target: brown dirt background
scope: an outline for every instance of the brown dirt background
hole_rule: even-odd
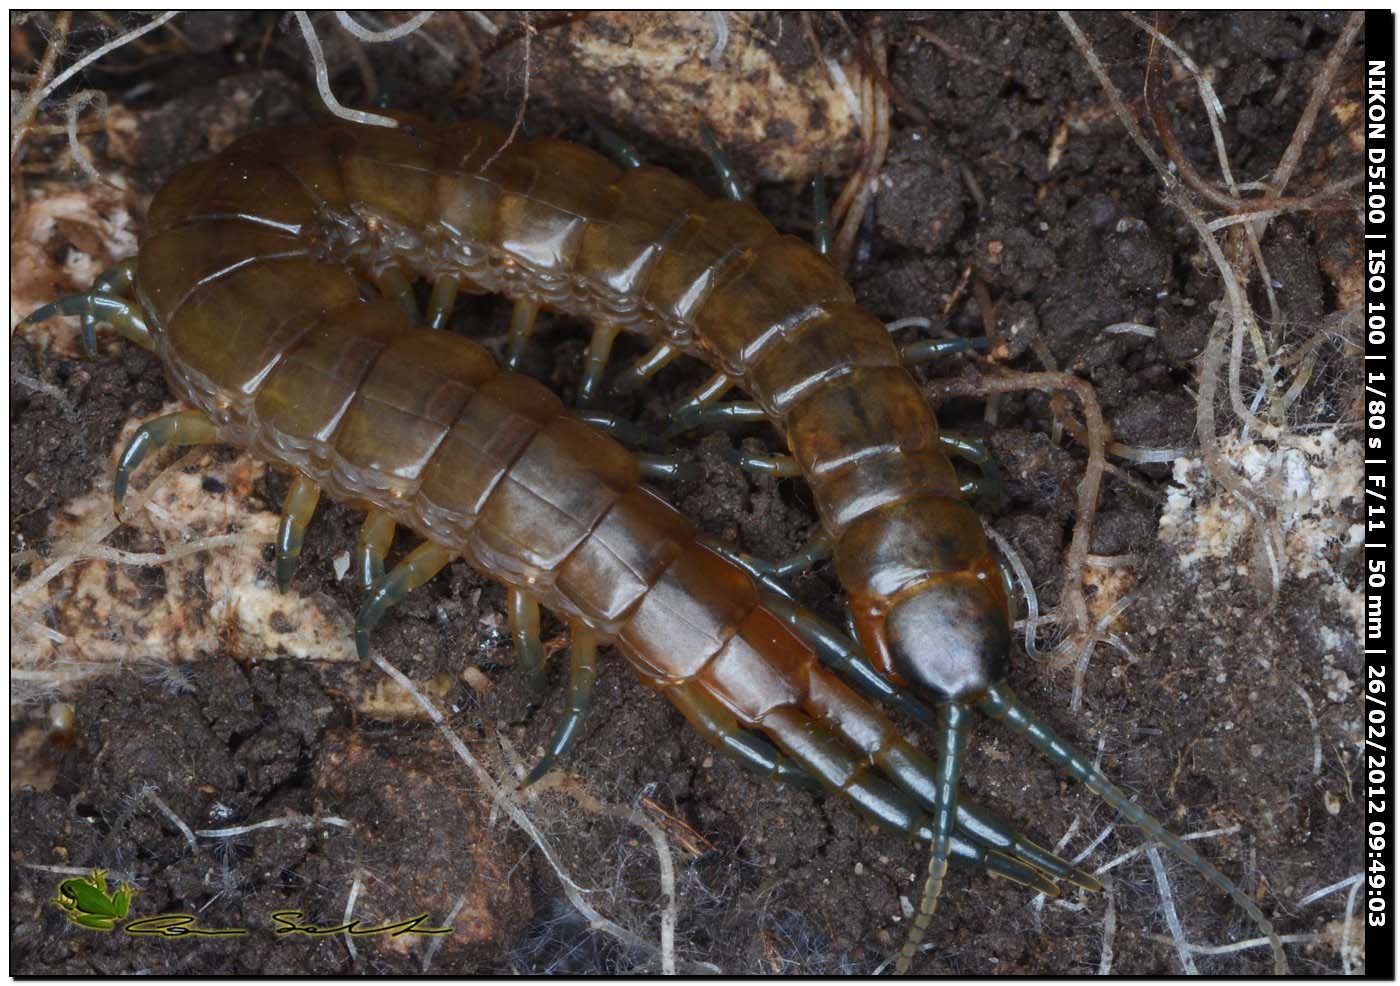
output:
[[[135,940],[74,930],[48,902],[57,878],[24,863],[106,867],[139,875],[138,913],[191,910],[205,926],[265,926],[270,910],[301,906],[324,924],[339,920],[355,871],[366,877],[356,915],[445,914],[453,899],[467,897],[454,934],[431,958],[433,973],[627,971],[644,963],[584,924],[562,899],[557,878],[504,815],[497,818],[430,726],[360,712],[380,673],[314,662],[237,660],[220,653],[178,654],[178,682],[117,670],[72,689],[77,738],[67,749],[43,740],[43,704],[12,706],[11,974],[406,973],[424,968],[424,939],[362,941],[353,961],[340,940]],[[882,318],[933,314],[935,331],[981,332],[975,298],[939,316],[969,263],[988,284],[1000,328],[1031,318],[1062,365],[1093,382],[1119,440],[1150,446],[1193,445],[1195,363],[1222,287],[1189,226],[1162,201],[1160,182],[1121,130],[1062,26],[1049,14],[887,16],[891,82],[903,97],[881,186],[851,274],[859,299]],[[1083,713],[1069,714],[1070,678],[1021,658],[1011,685],[1083,751],[1101,746],[1104,772],[1179,833],[1239,824],[1239,833],[1197,845],[1260,900],[1282,933],[1330,934],[1333,940],[1288,949],[1295,973],[1335,972],[1345,893],[1299,908],[1300,897],[1360,870],[1360,810],[1352,792],[1360,696],[1329,700],[1320,635],[1328,627],[1346,638],[1335,668],[1361,679],[1359,631],[1313,578],[1287,580],[1272,605],[1245,558],[1207,562],[1189,579],[1156,536],[1160,503],[1110,477],[1104,485],[1093,553],[1137,556],[1135,599],[1119,628],[1138,660],[1101,646],[1089,668]],[[564,767],[591,796],[619,806],[649,800],[702,835],[710,848],[697,857],[677,835],[678,957],[735,973],[869,973],[903,940],[899,895],[915,897],[924,854],[838,803],[756,780],[714,753],[616,660],[605,660],[585,734]],[[190,14],[94,67],[84,79],[140,124],[132,135],[86,137],[98,167],[145,193],[231,135],[317,113],[300,36],[274,13]],[[375,639],[385,656],[417,681],[432,681],[454,728],[498,777],[510,767],[502,739],[528,763],[548,740],[563,699],[561,661],[541,695],[512,672],[501,589],[459,563],[392,612]],[[11,371],[53,385],[69,403],[11,382],[11,549],[42,547],[53,515],[104,471],[122,422],[152,415],[170,397],[154,359],[122,343],[93,362],[11,340]],[[1214,75],[1227,112],[1225,137],[1237,175],[1264,176],[1286,147],[1316,71],[1342,27],[1342,13],[1180,15],[1165,29]],[[947,886],[920,969],[929,974],[1087,974],[1101,962],[1104,897],[1036,909],[1023,889],[958,869]],[[972,401],[945,407],[942,417],[988,440],[1008,480],[1008,501],[988,521],[1023,552],[1046,604],[1054,602],[1084,453],[1068,441],[1052,445],[1046,399],[1002,398],[995,432]],[[441,14],[428,28],[451,61],[412,41],[364,47],[382,93],[394,107],[513,120],[519,104],[519,43],[491,46]],[[770,558],[797,547],[815,519],[801,484],[748,477],[718,457],[727,446],[770,447],[767,431],[696,435],[686,449],[706,478],[666,492],[700,526]],[[655,855],[641,828],[590,813],[554,790],[529,808],[602,914],[656,941],[661,903]],[[984,724],[975,732],[965,786],[1049,846],[1080,820],[1066,855],[1082,849],[1113,815],[1003,731]],[[1311,326],[1339,306],[1326,261],[1353,248],[1360,224],[1348,212],[1276,219],[1264,246],[1287,320]],[[1114,973],[1178,973],[1150,866],[1143,856],[1115,870]],[[1191,942],[1222,944],[1256,935],[1245,916],[1186,866],[1167,859],[1177,906]],[[358,516],[326,503],[312,525],[296,588],[356,609],[358,593],[332,576],[330,560],[356,538]],[[329,827],[272,829],[191,851],[176,827],[137,796],[149,784],[194,829],[294,815],[336,815],[358,826],[353,841]],[[523,118],[524,133],[588,140],[589,79],[576,88],[537,83]],[[1147,36],[1116,15],[1079,16],[1122,92],[1141,94]],[[525,368],[568,396],[576,381],[586,330],[549,318]],[[780,65],[810,65],[812,39],[838,57],[850,43],[831,16],[814,16],[810,38],[795,17],[774,15],[760,22]],[[1188,154],[1210,174],[1213,149],[1194,84],[1176,80],[1166,92]],[[655,159],[716,189],[703,158],[651,136],[668,128],[606,120]],[[20,182],[79,185],[61,138],[33,136]],[[701,374],[681,365],[619,411],[650,425]],[[758,185],[755,201],[782,226],[800,231],[810,202],[799,182]],[[343,35],[322,24],[338,96],[354,105],[364,87]],[[499,340],[509,309],[493,298],[463,304],[456,325]],[[835,583],[825,566],[794,581],[801,598],[829,616],[839,613]],[[1266,948],[1195,960],[1207,974],[1267,973]],[[1301,194],[1356,169],[1309,153],[1291,192]],[[33,22],[10,28],[18,68],[44,49]],[[590,22],[558,26],[539,14],[536,58]],[[1097,866],[1142,842],[1121,826],[1089,858]],[[1157,339],[1098,334],[1103,325],[1130,319],[1159,327]],[[74,44],[94,47],[111,29],[86,16],[75,23]],[[1309,150],[1345,142],[1336,118],[1324,112]],[[1314,697],[1323,760],[1312,773],[1314,736],[1295,685]],[[1045,161],[1058,125],[1079,118],[1053,174]],[[275,510],[288,482],[274,475],[250,493]],[[1360,45],[1347,58],[1338,91],[1360,91]],[[1166,492],[1169,468],[1131,469],[1152,492]],[[1325,386],[1345,396],[1356,369],[1339,360]],[[924,372],[949,376],[977,365],[958,357]],[[1336,565],[1359,588],[1360,554]],[[464,681],[464,665],[480,669],[488,691]],[[961,171],[969,170],[986,202],[980,210]],[[860,36],[871,15],[844,17]],[[1024,354],[1011,367],[1041,368]]]

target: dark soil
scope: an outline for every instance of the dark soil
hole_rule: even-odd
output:
[[[42,744],[38,709],[12,713],[13,756],[33,760],[11,798],[11,974],[405,973],[629,971],[644,961],[588,927],[563,900],[557,876],[424,722],[374,721],[354,711],[379,671],[284,661],[242,663],[213,652],[162,656],[187,664],[161,683],[118,669],[74,690],[76,736]],[[882,318],[932,314],[931,334],[981,335],[985,318],[972,294],[943,314],[969,265],[984,284],[1011,369],[1042,370],[1025,339],[1038,331],[1059,365],[1092,381],[1119,441],[1153,447],[1194,446],[1194,369],[1222,284],[1054,17],[1021,13],[896,16],[886,22],[892,86],[901,94],[885,178],[850,272],[859,300]],[[1154,496],[1108,478],[1092,551],[1140,559],[1122,635],[1136,659],[1101,645],[1089,668],[1082,715],[1069,714],[1071,679],[1022,657],[1011,686],[1140,803],[1180,833],[1238,825],[1238,832],[1196,846],[1258,899],[1282,933],[1332,933],[1332,942],[1288,949],[1295,973],[1335,972],[1343,893],[1299,909],[1298,899],[1360,870],[1360,809],[1353,796],[1356,692],[1338,691],[1320,657],[1327,628],[1345,639],[1334,666],[1354,681],[1362,674],[1357,630],[1317,580],[1288,579],[1273,602],[1247,573],[1248,559],[1206,563],[1187,577],[1156,533],[1168,468],[1122,463]],[[628,807],[643,798],[705,840],[698,856],[676,832],[679,958],[734,972],[867,973],[897,950],[906,930],[900,897],[917,902],[924,854],[842,804],[754,778],[705,745],[670,706],[607,660],[581,740],[563,766],[593,798]],[[150,192],[221,136],[316,114],[300,39],[270,14],[182,15],[183,43],[121,52],[87,78],[144,122],[120,156],[96,135],[97,165]],[[541,693],[511,669],[501,588],[458,563],[391,613],[375,646],[414,680],[434,680],[453,727],[499,778],[510,770],[502,740],[528,765],[549,741],[564,699],[562,653]],[[11,383],[11,550],[41,549],[55,510],[90,487],[126,419],[151,415],[168,396],[156,361],[124,344],[89,362],[12,343],[11,371],[58,387],[67,401]],[[1216,75],[1235,174],[1258,178],[1278,162],[1344,15],[1260,13],[1181,17],[1163,27]],[[920,968],[926,974],[1084,974],[1100,967],[1106,903],[1101,894],[1037,909],[1025,889],[960,869],[950,875]],[[1055,602],[1085,454],[1068,440],[1052,441],[1050,403],[1039,395],[1002,397],[991,429],[980,405],[957,401],[942,410],[952,427],[987,440],[1007,480],[1007,497],[987,521],[1021,550],[1047,609]],[[721,458],[724,449],[774,450],[771,433],[757,428],[688,439],[704,478],[666,491],[698,525],[764,557],[795,550],[816,521],[802,484],[750,477]],[[658,940],[661,894],[654,851],[644,831],[547,790],[530,808],[593,907],[650,940]],[[1005,731],[982,723],[973,740],[964,786],[1049,846],[1079,822],[1064,854],[1078,854],[1114,815]],[[140,877],[133,914],[190,911],[204,928],[254,928],[246,938],[146,939],[76,930],[50,902],[60,876],[31,866],[101,867]],[[403,43],[366,47],[381,86],[402,108],[514,118],[518,45],[488,53],[472,95],[444,106],[442,68]],[[1143,855],[1114,870],[1113,973],[1179,973],[1150,864]],[[1276,220],[1265,243],[1285,321],[1313,324],[1337,306],[1318,256],[1339,250],[1306,218]],[[362,939],[352,960],[342,938],[275,938],[267,915],[296,908],[321,925],[337,923],[358,876],[361,921],[456,914],[455,933],[428,955],[428,939]],[[1246,916],[1198,874],[1164,854],[1189,940],[1213,946],[1257,936]],[[332,576],[330,560],[354,541],[360,517],[327,503],[313,522],[295,587],[358,607],[358,593]],[[1123,93],[1141,94],[1147,36],[1120,17],[1082,15],[1079,19]],[[571,397],[587,333],[584,326],[549,316],[524,369]],[[1199,169],[1213,174],[1213,142],[1189,77],[1165,89],[1180,137]],[[541,93],[524,113],[524,132],[592,141],[567,93]],[[618,411],[651,426],[702,372],[679,365]],[[196,830],[302,815],[323,819],[189,846],[170,814]],[[457,325],[498,341],[510,313],[494,298],[463,303]],[[792,581],[803,601],[838,619],[841,596],[824,566]],[[1204,973],[1267,973],[1268,950],[1195,959]],[[760,186],[756,200],[773,217],[805,216],[803,188]],[[629,133],[660,160],[712,185],[703,163]],[[1087,858],[1092,869],[1143,842],[1122,825]],[[359,76],[338,46],[330,50],[339,95],[353,104]],[[988,370],[979,358],[954,357],[923,372],[940,377]],[[1081,117],[1053,173],[1046,153],[1066,115]],[[1156,339],[1099,332],[1116,321],[1157,325]],[[1314,735],[1298,686],[1314,699],[1322,765],[1313,773]],[[836,52],[846,35],[818,16],[815,37]],[[1338,141],[1337,124],[1324,112],[1310,147]],[[277,505],[288,481],[271,478],[254,495]],[[1300,174],[1296,194],[1345,174]],[[483,671],[483,688],[463,681],[464,661]],[[1342,76],[1359,78],[1359,45]],[[846,17],[858,35],[869,17]]]

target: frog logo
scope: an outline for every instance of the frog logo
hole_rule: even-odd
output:
[[[58,906],[71,923],[90,930],[113,931],[117,923],[128,916],[131,898],[138,891],[123,881],[110,895],[106,883],[107,870],[94,869],[88,877],[65,879],[58,886],[58,896],[51,901]]]

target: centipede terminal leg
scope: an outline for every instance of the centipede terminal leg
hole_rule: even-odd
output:
[[[537,599],[528,593],[512,587],[508,591],[508,606],[509,626],[518,662],[528,671],[531,686],[537,690],[544,686],[544,653],[540,633],[540,609]]]
[[[1067,771],[1105,802],[1212,882],[1244,910],[1269,939],[1278,975],[1287,975],[1288,966],[1278,933],[1254,900],[1180,838],[1166,829],[1158,820],[1133,802],[1085,758],[1075,752],[1037,716],[1002,682],[987,690],[979,702],[979,709],[989,717],[1001,721],[1026,740],[1052,764]]]
[[[743,728],[731,712],[695,683],[673,683],[659,686],[695,730],[710,744],[733,758],[746,769],[760,776],[772,777],[808,791],[822,791],[820,783],[809,773],[778,750],[764,738]]]
[[[170,445],[180,446],[210,444],[218,441],[217,428],[201,411],[187,410],[164,415],[147,422],[140,426],[120,456],[114,481],[114,502],[118,510],[125,497],[131,475],[152,451]]]
[[[528,787],[544,776],[558,759],[568,752],[577,739],[591,701],[591,696],[596,674],[597,639],[595,634],[585,626],[575,621],[571,625],[570,674],[568,698],[564,714],[546,753],[523,780],[521,787]]]
[[[359,657],[367,662],[369,655],[369,634],[389,609],[400,601],[411,591],[424,584],[444,568],[452,559],[453,555],[448,549],[433,542],[424,542],[378,582],[357,613],[355,628],[355,640]]]
[[[930,861],[918,912],[896,963],[895,973],[901,975],[907,972],[936,910],[947,868],[956,807],[958,785],[972,720],[972,711],[958,702],[950,702],[940,708],[940,722],[936,739],[937,761],[937,781],[934,796]]]
[[[396,524],[391,515],[379,510],[369,510],[358,537],[354,559],[355,579],[365,591],[371,591],[384,573],[384,563],[395,534]]]
[[[461,284],[460,279],[450,274],[444,274],[435,279],[429,303],[426,324],[428,328],[439,330],[445,327],[450,319]]]
[[[533,333],[540,308],[537,302],[523,298],[516,301],[513,310],[506,356],[503,362],[506,367],[513,370],[519,366],[530,338]]]
[[[303,547],[305,531],[313,515],[322,490],[317,484],[303,476],[298,475],[294,478],[285,499],[276,542],[275,576],[279,591],[285,592],[290,584],[296,564]]]

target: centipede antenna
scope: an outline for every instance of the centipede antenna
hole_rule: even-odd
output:
[[[930,860],[919,908],[895,966],[896,976],[907,973],[934,915],[947,868],[953,827],[956,814],[957,790],[972,721],[971,710],[957,702],[950,702],[940,708],[940,727],[936,742],[937,754],[937,782],[935,786]]]
[[[1000,720],[1025,739],[1053,764],[1068,771],[1104,801],[1203,875],[1234,900],[1250,917],[1270,941],[1277,975],[1288,975],[1289,969],[1280,937],[1257,903],[1179,837],[1171,833],[1156,819],[1130,800],[1124,793],[1112,784],[1087,760],[1075,752],[1001,683],[989,688],[979,703],[979,708],[989,717]]]
[[[596,675],[597,636],[582,624],[575,622],[572,627],[572,638],[570,654],[570,680],[568,700],[563,717],[546,753],[522,781],[521,788],[531,786],[548,772],[556,761],[568,751],[576,741],[591,700],[591,694]]]

